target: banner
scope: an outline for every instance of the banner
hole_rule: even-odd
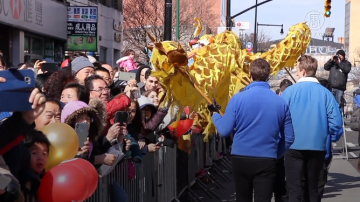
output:
[[[97,29],[98,11],[98,7],[89,7],[73,6],[69,6],[68,9],[67,32],[68,37],[67,38],[66,51],[90,51],[97,52]]]

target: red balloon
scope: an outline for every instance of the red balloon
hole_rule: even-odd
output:
[[[184,108],[184,112],[187,114],[185,115],[188,115],[190,114],[190,110],[189,106],[187,106]]]
[[[98,185],[98,174],[95,168],[92,164],[87,161],[83,159],[73,159],[75,160],[70,160],[66,162],[63,163],[66,164],[70,164],[78,168],[84,172],[86,177],[87,177],[88,183],[88,187],[86,197],[85,199],[87,199],[92,196],[92,195],[95,191]]]
[[[178,124],[177,131],[177,136],[179,137],[183,135],[192,127],[193,123],[193,119],[188,119],[184,120],[180,120]]]
[[[44,176],[41,182],[38,192],[38,198],[40,202],[61,202],[80,201],[84,201],[87,193],[83,191],[88,189],[88,182],[84,172],[78,168],[70,164],[64,163],[66,164],[61,164],[49,170]]]

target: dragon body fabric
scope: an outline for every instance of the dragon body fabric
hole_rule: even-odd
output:
[[[208,135],[215,132],[215,128],[212,122],[207,106],[211,98],[215,98],[218,104],[222,106],[221,112],[224,113],[227,105],[231,97],[245,87],[251,82],[250,77],[250,63],[256,59],[261,58],[267,60],[271,66],[271,74],[276,75],[279,71],[285,67],[293,68],[298,57],[305,52],[308,45],[311,39],[311,33],[309,27],[304,23],[300,23],[291,27],[287,36],[284,40],[274,46],[268,51],[264,53],[248,53],[245,49],[241,49],[239,37],[234,33],[230,31],[226,31],[213,37],[206,35],[203,36],[204,39],[211,38],[211,42],[207,45],[197,50],[192,65],[188,67],[188,55],[179,43],[172,41],[154,42],[155,45],[151,59],[151,62],[155,70],[151,75],[158,78],[166,90],[165,103],[169,102],[180,107],[187,106],[198,113],[197,124],[204,128],[205,142],[208,138]]]

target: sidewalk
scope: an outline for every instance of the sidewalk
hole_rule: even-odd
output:
[[[334,159],[331,164],[329,176],[327,185],[325,189],[325,193],[323,197],[322,202],[351,202],[360,201],[360,174],[348,161],[341,159]],[[213,202],[236,201],[235,197],[235,193],[234,182],[224,181],[215,174],[216,178],[224,185],[225,189],[221,189],[217,188],[211,184],[207,184],[208,188],[213,192],[220,196],[222,199],[210,198],[200,189],[194,187],[194,191],[199,195],[202,201]],[[226,173],[231,178],[233,178],[232,174]]]
[[[345,160],[339,159],[335,159],[337,160],[333,160],[330,168],[329,177],[327,185],[325,189],[325,193],[323,197],[323,202],[349,202],[360,201],[360,175],[350,163]]]

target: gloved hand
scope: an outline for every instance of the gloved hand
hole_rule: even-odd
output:
[[[208,109],[211,113],[211,116],[214,112],[218,113],[220,112],[221,106],[217,104],[214,98],[212,98],[212,104],[210,104],[208,105]]]

